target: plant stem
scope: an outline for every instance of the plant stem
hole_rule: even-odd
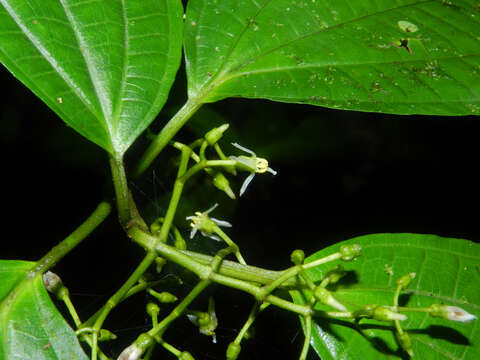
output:
[[[123,299],[131,288],[133,287],[140,277],[144,274],[147,269],[157,256],[155,252],[148,252],[142,261],[137,267],[127,280],[117,291],[106,303],[102,309],[102,310],[95,319],[95,322],[93,328],[95,330],[92,335],[93,339],[92,350],[92,360],[96,360],[98,338],[98,334],[106,318],[112,309],[116,307]],[[88,324],[90,319],[83,324],[84,326]],[[93,315],[96,316],[97,314]]]
[[[100,225],[111,212],[111,205],[107,202],[101,202],[92,213],[76,230],[54,247],[44,256],[38,261],[28,275],[30,279],[40,274],[44,273],[51,268],[61,259],[85,239],[94,229]]]
[[[133,177],[135,178],[141,175],[150,165],[156,157],[193,114],[199,109],[202,104],[197,98],[190,98],[184,105],[168,122],[152,142],[142,156],[133,172]]]
[[[129,199],[129,193],[127,180],[123,163],[123,158],[120,156],[110,156],[110,164],[115,192],[117,204],[117,208],[120,224],[124,227],[127,225],[131,218]]]
[[[195,273],[199,273],[207,270],[208,266],[212,261],[214,257],[186,250],[179,250],[166,244],[161,244],[155,245],[156,238],[136,227],[132,227],[128,232],[130,237],[141,246],[148,250],[155,250],[164,257],[169,260],[181,265],[187,269]],[[218,274],[229,277],[261,284],[268,284],[282,275],[287,270],[281,271],[273,271],[249,265],[243,265],[233,261],[223,260],[218,270]],[[302,284],[292,277],[281,284],[284,287],[294,287],[298,288]]]
[[[312,325],[311,316],[305,316],[304,318],[305,332],[305,339],[301,354],[300,355],[299,360],[305,360],[307,356],[310,344],[312,334],[311,333],[311,329]]]
[[[268,284],[282,275],[286,271],[275,271],[261,268],[249,265],[243,265],[233,261],[224,260],[221,265],[218,272],[219,274],[235,278],[260,284]],[[212,257],[207,255],[186,250],[179,250],[183,253],[194,259],[198,262],[204,265],[211,263]],[[293,287],[297,288],[303,285],[296,278],[289,278],[278,287]]]
[[[191,257],[176,249],[162,242],[157,242],[158,239],[146,233],[139,228],[135,226],[129,229],[128,235],[136,242],[145,248],[150,251],[154,248],[158,253],[158,255],[181,266],[186,269],[191,271],[201,278],[205,278],[209,277],[212,281],[229,287],[244,291],[252,295],[257,299],[260,299],[287,310],[298,313],[302,315],[309,315],[312,311],[310,307],[296,304],[285,300],[273,295],[264,296],[261,288],[253,283],[248,281],[239,280],[233,277],[236,270],[230,269],[230,272],[233,272],[232,277],[220,274],[223,262],[219,267],[218,272],[210,274],[211,268],[198,262]],[[251,271],[258,268],[245,265],[237,264],[248,269],[247,273],[251,274]],[[239,276],[246,276],[244,274]]]
[[[199,282],[183,300],[174,308],[170,314],[159,323],[157,327],[151,329],[148,334],[153,337],[161,337],[168,328],[171,323],[177,318],[182,315],[189,304],[212,282],[207,279]]]

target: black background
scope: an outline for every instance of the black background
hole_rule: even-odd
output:
[[[478,145],[479,117],[398,116],[333,110],[304,105],[283,104],[257,100],[229,99],[205,107],[209,112],[192,119],[192,124],[178,135],[182,140],[192,140],[196,134],[195,124],[209,121],[212,114],[229,122],[244,146],[254,149],[260,157],[269,154],[270,166],[279,172],[275,178],[269,174],[256,177],[241,200],[235,203],[220,195],[220,207],[214,215],[232,222],[234,226],[229,233],[241,247],[248,263],[280,270],[289,265],[289,253],[300,247],[309,254],[333,243],[359,235],[383,232],[413,232],[471,239],[478,242],[480,238],[477,210],[479,202]],[[2,67],[0,74],[2,86],[0,149],[2,156],[2,220],[1,259],[36,260],[78,226],[104,197],[112,198],[107,157],[100,148],[79,136]],[[54,269],[63,278],[83,319],[87,318],[119,287],[142,257],[142,250],[125,238],[113,214],[100,228]],[[219,359],[247,316],[252,300],[249,296],[233,290],[213,286],[219,319],[218,344],[212,344],[209,338],[197,336],[196,330],[184,319],[178,320],[165,337],[174,344],[193,353],[197,359]],[[242,359],[297,358],[302,339],[296,317],[272,308],[259,318],[255,338],[245,343]],[[161,215],[173,179],[165,164],[169,165],[168,156],[176,153],[167,151],[142,179],[130,184],[135,197],[148,218]],[[116,344],[104,346],[108,354],[114,355],[142,329],[148,329],[148,319],[143,310],[147,297],[138,295],[119,307],[106,325],[121,338]],[[194,208],[184,207],[186,213],[209,208],[219,195],[214,189],[192,187],[185,192]],[[179,75],[172,97],[153,127],[159,129],[184,100],[184,77]],[[142,138],[128,151],[127,164],[132,165],[147,142]],[[210,242],[195,238],[190,246],[214,252]],[[188,236],[187,224],[180,215],[176,220],[183,233]],[[231,181],[237,192],[243,180],[242,176]],[[206,296],[194,304],[199,310],[206,305]],[[197,186],[210,186],[201,175]],[[226,152],[239,153],[224,143]],[[169,356],[158,350],[156,357]],[[182,289],[173,289],[180,296]]]

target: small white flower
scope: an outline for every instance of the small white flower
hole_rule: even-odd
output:
[[[250,157],[244,156],[230,156],[230,159],[234,160],[241,164],[240,169],[250,172],[250,174],[245,180],[240,190],[240,196],[244,193],[247,188],[249,184],[253,179],[256,173],[262,173],[269,172],[274,175],[278,173],[270,168],[266,159],[257,157],[254,152],[242,146],[237,143],[232,143],[233,146],[251,155]]]
[[[191,240],[199,229],[203,236],[208,237],[217,241],[222,241],[218,236],[214,234],[215,225],[223,227],[233,227],[229,222],[210,217],[207,215],[210,213],[219,205],[217,203],[207,210],[203,212],[195,212],[195,215],[186,217],[186,221],[187,220],[191,221],[190,225],[192,228],[190,235]]]

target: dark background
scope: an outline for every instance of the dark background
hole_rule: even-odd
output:
[[[289,254],[293,249],[302,248],[309,254],[333,243],[359,235],[383,232],[412,232],[471,239],[478,242],[480,238],[477,216],[479,200],[478,145],[479,117],[398,116],[333,110],[304,105],[284,104],[257,100],[229,99],[203,108],[180,134],[178,138],[188,141],[202,135],[203,128],[228,121],[232,126],[223,147],[227,153],[238,154],[227,141],[236,141],[269,159],[271,167],[278,171],[276,178],[269,174],[257,176],[239,202],[233,202],[212,188],[205,176],[199,176],[197,183],[185,190],[185,201],[176,220],[184,235],[188,236],[188,225],[182,217],[197,210],[205,210],[218,200],[220,207],[213,215],[232,222],[234,226],[229,232],[242,249],[248,263],[275,269],[289,267]],[[107,157],[100,148],[79,136],[3,68],[0,68],[0,79],[2,86],[0,149],[2,156],[2,222],[1,259],[36,260],[77,227],[102,199],[111,197]],[[142,250],[125,238],[113,214],[100,228],[54,269],[63,278],[83,319],[87,318],[119,287],[142,257]],[[217,305],[219,344],[213,345],[208,337],[200,337],[187,320],[181,319],[167,332],[166,338],[182,349],[190,350],[199,359],[219,359],[245,319],[253,302],[249,296],[233,290],[213,286]],[[255,338],[245,343],[241,359],[297,358],[302,341],[296,316],[271,308],[258,319]],[[176,153],[168,150],[142,179],[129,184],[142,212],[150,220],[162,214],[173,180],[169,157]],[[143,309],[147,299],[143,294],[120,306],[106,325],[120,337],[119,343],[103,346],[110,355],[116,354],[149,324]],[[153,127],[158,130],[185,100],[184,77],[179,75],[172,97]],[[188,245],[208,253],[214,252],[217,245],[196,236]],[[127,164],[131,165],[145,147],[147,141],[141,137],[127,155]],[[230,180],[237,192],[246,174]],[[207,305],[205,296],[193,306],[200,309]],[[169,355],[159,351],[158,359]],[[180,296],[183,289],[173,289]]]

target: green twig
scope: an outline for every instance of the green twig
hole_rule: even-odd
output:
[[[129,198],[129,194],[128,185],[127,181],[122,157],[118,157],[110,156],[110,164],[112,175],[113,183],[115,191],[119,221],[123,227],[126,227],[131,218]]]
[[[142,156],[133,172],[135,178],[141,175],[150,165],[156,157],[186,122],[200,107],[202,103],[195,98],[190,98],[184,105],[169,121],[161,131],[155,138]]]
[[[61,259],[85,239],[94,229],[100,225],[111,212],[111,205],[107,202],[101,202],[93,212],[76,230],[54,247],[43,257],[38,261],[36,263],[28,275],[29,279],[45,272],[51,268]]]

